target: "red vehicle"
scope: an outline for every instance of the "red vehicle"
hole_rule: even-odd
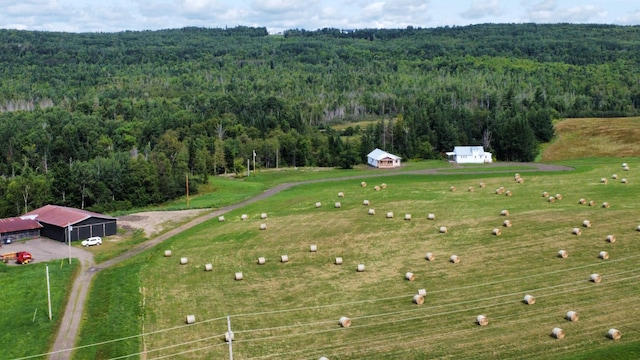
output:
[[[17,263],[22,264],[27,264],[33,260],[32,256],[29,252],[23,251],[18,251],[20,252],[7,253],[0,255],[1,260],[5,263],[6,263],[10,260],[16,260]]]

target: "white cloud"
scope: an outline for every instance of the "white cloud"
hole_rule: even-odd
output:
[[[556,0],[547,0],[532,4],[527,8],[525,17],[527,21],[543,23],[552,23],[559,22],[576,23],[603,22],[607,18],[608,12],[602,8],[591,5],[584,5],[569,7],[559,7]]]
[[[632,12],[624,15],[617,18],[614,22],[616,23],[629,25],[640,24],[640,9],[639,9],[634,12]]]
[[[467,19],[478,19],[489,16],[500,16],[504,12],[502,8],[499,0],[491,0],[487,1],[479,0],[474,0],[469,8],[461,13],[460,14],[461,17]]]

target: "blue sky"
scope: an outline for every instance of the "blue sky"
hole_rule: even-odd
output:
[[[344,29],[375,28],[433,27],[489,23],[555,23],[559,22],[640,25],[640,1],[634,0],[397,0],[171,0],[0,0],[0,28],[30,30],[76,32],[115,32],[129,30],[155,30],[190,26],[215,28],[222,27],[247,26],[266,27],[271,34],[294,28],[312,30],[328,27]]]

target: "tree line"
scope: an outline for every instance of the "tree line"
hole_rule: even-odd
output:
[[[600,25],[487,24],[464,27],[342,30],[338,29],[290,30],[281,35],[269,35],[265,28],[240,27],[225,29],[191,28],[133,32],[83,34],[0,30],[0,140],[6,145],[0,149],[0,216],[17,215],[48,202],[102,211],[111,211],[160,203],[184,194],[188,174],[190,190],[195,192],[211,176],[230,172],[242,176],[255,151],[256,167],[321,166],[348,168],[366,161],[366,154],[377,147],[410,159],[437,159],[457,145],[483,145],[500,160],[532,161],[537,154],[539,145],[553,138],[553,119],[565,117],[610,117],[639,115],[640,104],[640,52],[640,27]],[[334,128],[357,121],[367,125]]]

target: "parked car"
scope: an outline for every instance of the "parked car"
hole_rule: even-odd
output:
[[[14,240],[10,237],[8,237],[4,239],[3,242],[5,244],[11,244],[13,241]]]
[[[85,247],[97,245],[101,245],[102,244],[102,240],[101,237],[91,237],[87,239],[82,241],[81,244],[81,245]]]

